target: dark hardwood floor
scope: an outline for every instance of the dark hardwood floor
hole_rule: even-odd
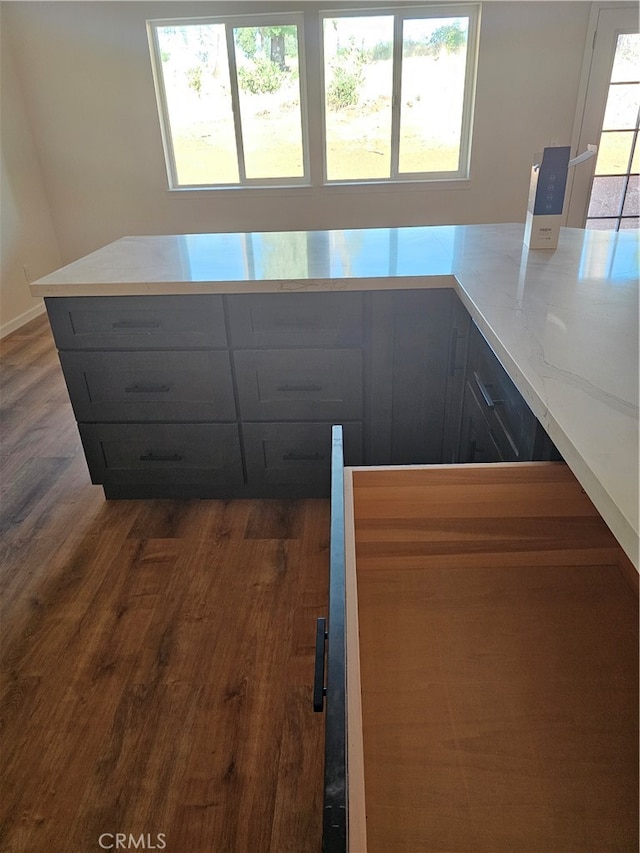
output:
[[[171,853],[314,853],[321,848],[323,716],[313,714],[311,703],[316,616],[327,614],[329,501],[105,501],[100,487],[91,485],[46,317],[42,316],[0,342],[2,410],[0,508],[0,587],[2,643],[0,849],[6,853],[86,853],[103,849],[120,833]]]

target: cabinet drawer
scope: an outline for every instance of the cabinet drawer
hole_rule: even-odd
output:
[[[236,414],[228,350],[211,351],[63,351],[59,353],[75,414],[78,421],[115,421],[154,420],[158,421],[235,420]]]
[[[589,826],[604,850],[612,834],[610,817],[615,811],[621,849],[637,849],[637,687],[638,657],[637,601],[620,572],[621,548],[566,465],[545,463],[341,469],[339,426],[334,436],[328,621],[318,619],[314,703],[317,711],[326,706],[325,737],[324,850],[339,851],[550,849],[548,827],[561,828],[565,850],[584,848],[584,815],[595,815]],[[599,736],[595,737],[592,710],[596,709]],[[455,819],[463,813],[476,816],[473,821]],[[629,805],[619,811],[620,797]]]
[[[331,422],[310,424],[290,423],[276,423],[266,424],[246,423],[242,425],[249,485],[253,487],[264,484],[272,486],[291,485],[308,488],[310,494],[329,494],[331,467]],[[345,458],[350,465],[362,464],[362,425],[358,423],[344,424]]]
[[[74,297],[46,298],[47,309],[56,344],[59,349],[115,349],[132,348],[139,349],[223,347],[227,344],[222,297],[207,294],[187,296]]]
[[[246,420],[357,420],[362,418],[363,393],[362,384],[362,352],[355,349],[331,350],[310,349],[238,351],[234,353],[241,417]]]
[[[297,294],[255,294],[244,296],[231,296],[227,298],[233,347],[290,346],[356,346],[361,344],[363,337],[363,299],[360,293],[307,293]]]
[[[534,415],[475,325],[472,325],[470,340],[469,365],[467,381],[473,388],[505,461],[514,461],[531,459],[533,454],[537,423]]]
[[[238,429],[237,424],[78,424],[93,483],[112,484],[167,484],[235,485],[243,482]]]
[[[494,462],[505,461],[493,431],[485,416],[483,409],[475,394],[472,386],[467,382],[464,399],[462,417],[462,426],[459,459],[461,463],[488,462]]]

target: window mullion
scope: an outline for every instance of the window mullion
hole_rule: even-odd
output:
[[[229,77],[230,83],[232,108],[235,132],[239,180],[240,184],[246,184],[246,176],[243,137],[237,74],[237,67],[232,24],[226,23],[225,28],[229,69]]]
[[[391,136],[390,153],[391,160],[390,167],[390,180],[398,179],[399,171],[400,118],[401,106],[402,65],[403,33],[403,18],[399,15],[394,15],[393,59]]]

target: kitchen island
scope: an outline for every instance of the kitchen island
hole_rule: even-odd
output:
[[[247,234],[205,234],[125,237],[31,284],[32,295],[46,297],[49,313],[60,298],[218,295],[356,293],[431,290],[455,292],[532,411],[632,561],[638,568],[638,242],[636,232],[607,233],[563,228],[557,250],[528,250],[523,244],[523,225],[503,224]],[[352,352],[359,342],[347,339],[331,342]],[[353,355],[354,371],[359,356]]]

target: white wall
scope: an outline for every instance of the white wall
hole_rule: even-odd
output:
[[[145,19],[248,11],[265,7],[265,3],[119,2],[22,2],[5,4],[21,80],[64,263],[126,234],[252,230],[279,230],[421,224],[524,221],[531,159],[545,144],[570,142],[590,8],[588,2],[489,2],[483,3],[474,134],[470,182],[456,188],[419,185],[407,187],[318,187],[283,190],[232,190],[172,193],[168,191],[147,42]],[[316,12],[336,4],[304,2],[306,25],[312,50]],[[266,3],[272,12],[280,3]]]
[[[0,337],[3,337],[44,310],[42,300],[30,296],[24,266],[34,279],[61,266],[61,258],[45,193],[40,168],[16,71],[12,47],[8,39],[2,10],[0,29],[0,47],[1,161],[0,178],[1,217],[0,288]]]

